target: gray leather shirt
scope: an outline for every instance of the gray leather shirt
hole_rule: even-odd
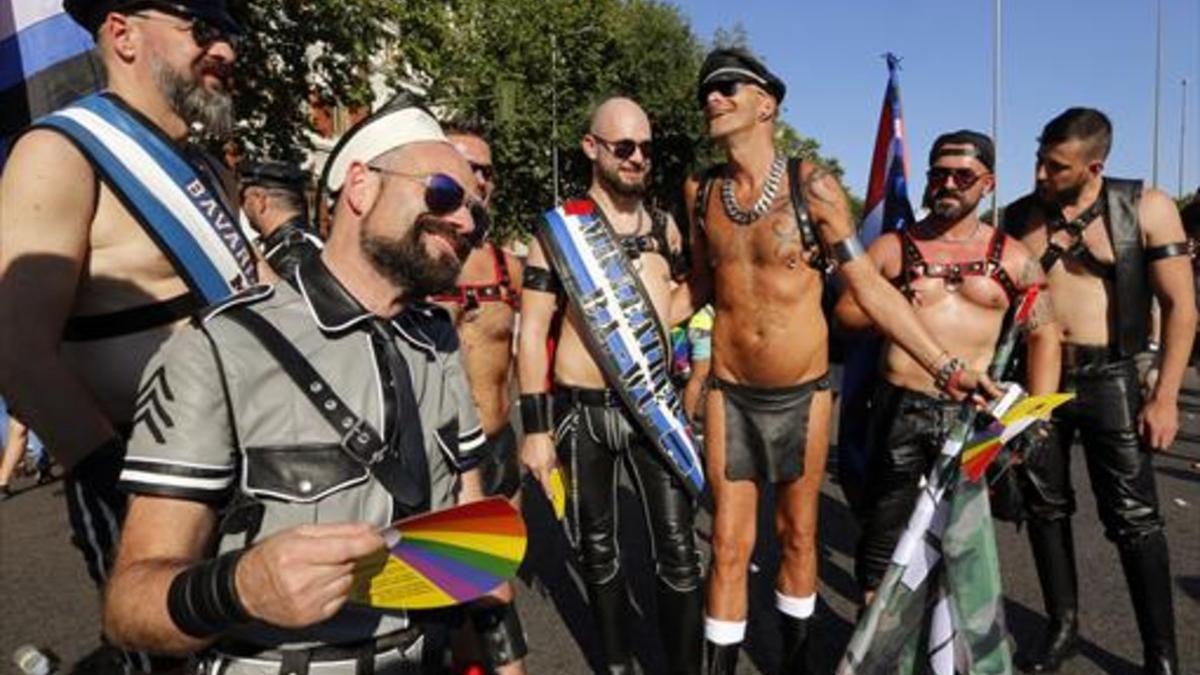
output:
[[[241,304],[269,321],[291,341],[346,404],[387,439],[389,433],[383,413],[385,393],[365,323],[371,316],[331,275],[318,256],[298,268],[296,285],[257,286],[202,314],[197,324],[175,334],[154,356],[144,371],[134,428],[121,478],[121,487],[129,492],[208,502],[223,515],[218,552],[240,548],[298,524],[364,521],[383,527],[394,520],[392,497],[367,469],[340,449],[341,437],[255,337],[223,313]],[[432,305],[417,303],[391,321],[395,342],[408,363],[424,435],[433,510],[454,504],[459,474],[478,463],[486,443],[460,360],[457,336],[448,314]],[[265,646],[348,642],[406,626],[404,615],[383,615],[350,606],[332,619],[298,634],[257,625],[236,628],[232,638]],[[231,511],[261,504],[250,527],[230,527]],[[402,423],[412,412],[402,411],[396,418]]]

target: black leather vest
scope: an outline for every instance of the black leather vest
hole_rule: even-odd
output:
[[[1111,343],[1118,355],[1127,359],[1146,350],[1150,331],[1151,303],[1152,298],[1138,217],[1138,206],[1142,190],[1142,181],[1111,178],[1106,178],[1104,187],[1107,198],[1107,231],[1114,250],[1116,263],[1114,284],[1111,301],[1114,305],[1114,324],[1110,328],[1113,332]]]

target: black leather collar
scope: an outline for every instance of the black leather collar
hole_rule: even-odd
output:
[[[370,311],[361,305],[329,270],[320,256],[312,256],[302,262],[296,272],[297,286],[317,323],[323,331],[334,332],[345,330],[373,316]]]
[[[344,331],[360,324],[374,315],[357,301],[325,265],[320,255],[313,255],[305,259],[296,270],[296,287],[300,292],[317,324],[325,332],[332,333]],[[436,346],[423,332],[421,322],[432,317],[433,307],[422,303],[415,303],[407,306],[401,314],[388,321],[397,333],[414,347],[431,354],[436,351]]]

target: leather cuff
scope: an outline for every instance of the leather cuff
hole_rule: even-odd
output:
[[[520,394],[519,403],[523,434],[549,432],[552,428],[550,408],[550,397],[548,393],[542,392],[533,394]]]
[[[179,573],[172,582],[167,597],[168,611],[172,620],[181,631],[190,636],[203,639],[219,634],[238,624],[252,620],[242,604],[237,592],[235,580],[236,566],[246,549],[238,549],[224,554],[214,559],[201,562]]]

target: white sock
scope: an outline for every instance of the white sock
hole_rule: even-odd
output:
[[[816,600],[817,596],[815,593],[807,597],[801,598],[786,595],[777,590],[775,592],[777,609],[785,614],[798,619],[804,619],[813,615],[815,611]]]
[[[746,620],[738,621],[726,621],[705,616],[705,640],[718,645],[727,645],[741,643],[744,639],[747,624]]]

